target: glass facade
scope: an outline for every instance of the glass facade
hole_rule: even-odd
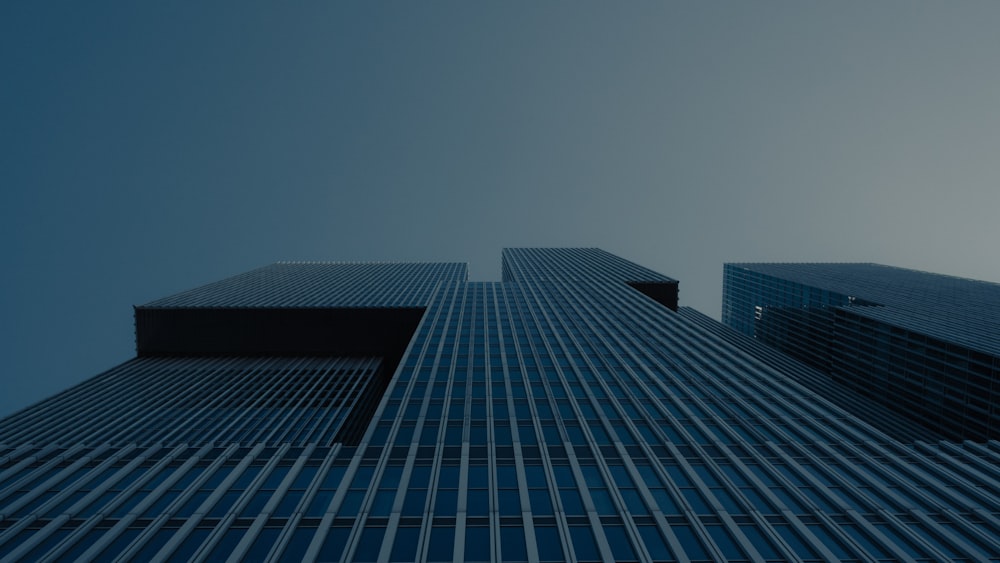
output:
[[[468,282],[461,264],[360,264],[275,264],[278,276],[239,276],[137,309],[140,344],[139,357],[0,422],[0,556],[4,560],[393,561],[1000,561],[1000,450],[996,443],[929,441],[885,409],[847,411],[808,386],[822,375],[676,303],[676,281],[597,249],[506,249],[501,282]],[[172,314],[201,308],[258,312],[284,329],[263,335],[258,353],[216,354],[171,331],[189,334],[209,319],[218,330],[238,330],[247,316]],[[301,322],[337,341],[320,354],[313,340],[300,348],[284,334],[300,334]],[[380,324],[410,331],[401,349],[381,342]],[[415,307],[420,313],[414,324],[393,324]],[[337,324],[364,323],[350,334]],[[304,309],[336,311],[317,316]]]
[[[724,272],[723,323],[820,370],[855,397],[868,397],[927,429],[929,437],[954,440],[967,439],[981,441],[1000,438],[1000,285],[991,283],[872,264],[726,264]]]

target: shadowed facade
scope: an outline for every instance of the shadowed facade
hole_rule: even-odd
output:
[[[954,440],[993,440],[1000,437],[1000,285],[991,283],[874,264],[726,264],[724,278],[723,322],[740,332],[804,362],[827,374],[836,384],[848,388],[852,397],[868,397],[905,419],[925,427],[931,436]]]

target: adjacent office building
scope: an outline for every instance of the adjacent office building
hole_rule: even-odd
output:
[[[938,441],[871,397],[856,395],[849,411],[837,404],[851,392],[823,373],[677,303],[678,282],[598,249],[506,249],[501,282],[469,282],[463,263],[279,263],[135,308],[137,358],[0,421],[0,556],[3,560],[388,561],[1000,561],[1000,445],[993,441]]]
[[[837,384],[850,389],[850,396],[870,397],[943,439],[983,441],[1000,438],[1000,285],[991,283],[873,264],[727,264],[724,269],[723,322],[741,332],[825,372]]]

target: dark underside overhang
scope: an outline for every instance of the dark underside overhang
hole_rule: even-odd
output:
[[[672,281],[642,282],[625,282],[631,287],[664,306],[674,311],[677,311],[678,305],[678,281]]]
[[[175,355],[191,356],[206,355],[297,355],[382,356],[391,361],[402,355],[424,312],[425,308],[159,308],[135,307],[137,356]]]

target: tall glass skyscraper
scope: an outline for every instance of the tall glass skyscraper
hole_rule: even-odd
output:
[[[820,393],[828,377],[690,309],[677,307],[677,281],[597,249],[506,249],[501,282],[468,282],[464,264],[279,263],[136,308],[137,358],[0,421],[0,556],[5,560],[390,561],[1000,561],[1000,444],[934,440],[870,398],[857,396],[849,412],[825,397],[849,392],[840,386]]]
[[[723,322],[822,371],[855,396],[870,397],[943,439],[987,440],[1000,438],[1000,284],[984,282],[874,264],[726,264],[724,274]]]

